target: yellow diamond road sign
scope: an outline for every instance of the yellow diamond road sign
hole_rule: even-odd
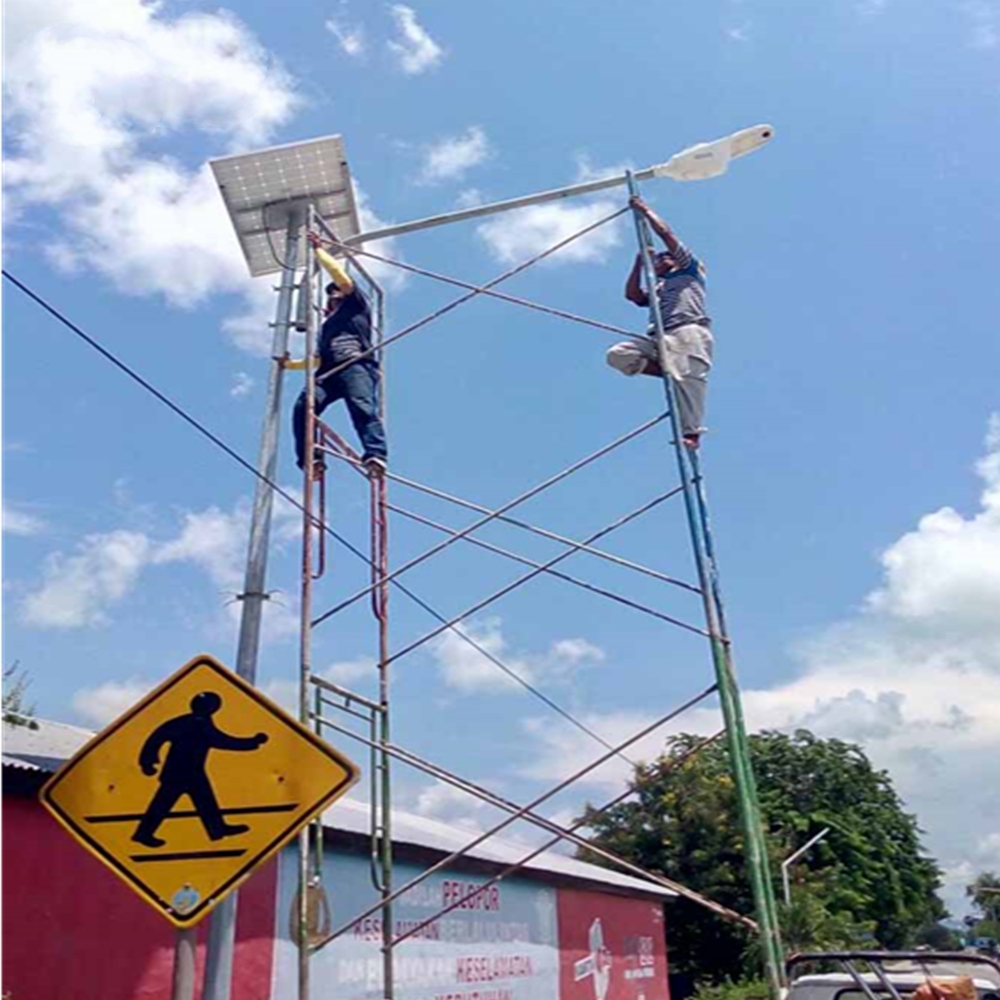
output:
[[[209,656],[198,656],[95,737],[51,778],[41,791],[42,804],[78,840],[174,924],[183,928],[195,923],[327,805],[344,793],[358,779],[358,768],[248,684]]]

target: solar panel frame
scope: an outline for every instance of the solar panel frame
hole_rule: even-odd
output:
[[[340,238],[345,239],[360,232],[356,201],[341,136],[333,135],[296,143],[286,144],[248,153],[213,159],[209,161],[252,277],[280,272],[284,258],[288,215],[287,208],[297,204],[312,204]],[[297,266],[305,266],[305,244],[300,246]]]

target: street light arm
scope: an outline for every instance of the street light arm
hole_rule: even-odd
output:
[[[662,177],[684,180],[704,179],[724,173],[730,160],[758,149],[772,138],[774,130],[770,125],[757,125],[710,143],[703,143],[682,151],[666,162],[635,172],[633,176],[639,181]],[[455,211],[357,234],[344,240],[346,244],[359,245],[402,234],[568,198],[589,194],[626,184],[628,179],[625,173],[520,197]]]
[[[789,868],[794,862],[820,841],[829,833],[831,828],[826,827],[795,852],[787,857],[781,864],[782,876],[784,895],[786,905],[790,905],[790,889]]]

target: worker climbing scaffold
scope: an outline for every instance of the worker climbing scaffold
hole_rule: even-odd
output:
[[[310,232],[308,237],[318,260],[333,280],[325,286],[326,300],[323,322],[317,344],[319,365],[315,378],[314,412],[318,417],[332,403],[343,399],[362,447],[361,461],[371,474],[378,475],[385,471],[388,453],[384,426],[379,412],[380,366],[372,352],[371,329],[371,310],[367,298],[347,272],[333,256],[323,248],[318,233]],[[304,468],[305,457],[307,394],[303,390],[293,409],[293,427],[298,468]],[[314,462],[313,476],[321,475],[325,467],[322,455]]]
[[[300,719],[367,744],[371,757],[371,877],[377,899],[333,928],[316,925],[324,875],[321,830],[300,838],[299,891],[295,908],[300,1000],[309,997],[310,958],[369,916],[380,914],[381,996],[395,996],[394,954],[426,926],[527,864],[540,847],[412,927],[399,927],[392,916],[395,901],[514,822],[525,820],[552,834],[545,847],[563,841],[594,850],[577,831],[583,821],[564,827],[538,814],[537,808],[616,756],[630,762],[624,751],[696,704],[718,695],[724,726],[705,743],[726,737],[757,920],[737,913],[608,851],[603,860],[673,890],[717,914],[756,931],[772,997],[781,995],[783,954],[753,771],[726,622],[698,451],[712,342],[704,301],[704,268],[639,196],[638,181],[663,177],[685,182],[719,176],[730,162],[771,140],[771,126],[755,126],[711,143],[699,144],[645,170],[364,232],[359,230],[346,160],[339,136],[237,157],[213,165],[252,273],[269,273],[281,265],[268,419],[278,412],[281,372],[289,367],[286,332],[293,326],[306,333],[306,385],[294,413],[297,459],[304,472],[303,540],[300,612]],[[609,362],[620,371],[660,375],[666,403],[652,418],[499,506],[487,507],[387,471],[381,375],[385,349],[478,296],[515,304],[627,339],[609,351]],[[543,573],[708,640],[715,682],[625,741],[609,741],[522,677],[459,625]],[[390,667],[447,631],[604,748],[599,757],[524,806],[511,802],[395,744],[390,739]],[[382,256],[367,247],[388,237],[627,184],[630,202],[485,283],[473,284]],[[640,253],[625,290],[630,301],[649,310],[651,327],[647,335],[498,291],[497,286],[626,213],[633,216]],[[679,481],[585,538],[570,538],[510,516],[515,508],[657,426],[669,426]],[[414,767],[508,813],[508,817],[400,886],[394,883],[390,759]],[[459,541],[526,565],[525,573],[459,611],[443,615],[399,578]],[[312,634],[317,627],[367,597],[378,621],[377,698],[358,694],[312,672]],[[595,547],[611,533],[675,496],[683,501],[697,580],[691,583]],[[704,621],[699,625],[555,568],[578,551],[616,563],[700,598]],[[461,288],[459,296],[386,338],[381,320],[382,294],[360,260],[377,262]],[[324,459],[328,454],[370,475],[372,546],[367,556],[339,533],[326,519]],[[313,583],[325,573],[324,540],[328,535],[368,565],[371,582],[321,612],[313,611]],[[389,502],[389,482],[442,499],[482,515],[458,530]],[[491,523],[505,523],[559,543],[563,550],[541,563],[472,536]],[[387,541],[389,511],[447,536],[390,569]],[[391,587],[422,609],[436,622],[429,630],[391,649],[387,600]],[[344,399],[361,443],[360,455],[317,418],[336,399]],[[267,422],[262,440],[264,479],[273,490],[273,425]],[[247,584],[246,619],[257,623],[264,578]],[[304,231],[312,247],[301,282],[299,241]],[[233,932],[216,950],[215,969],[224,970]],[[376,318],[356,283],[360,276],[371,286]],[[269,495],[262,489],[259,522],[266,527]],[[320,267],[332,277],[324,298],[319,287]],[[267,547],[252,536],[248,561]],[[634,792],[630,786],[600,810],[611,808]],[[663,240],[667,252],[653,256],[653,234]],[[271,242],[283,226],[285,243],[278,251]],[[322,171],[313,162],[321,147],[327,163]],[[348,716],[342,726],[323,709]],[[290,322],[296,297],[300,319]]]
[[[662,319],[665,354],[668,364],[668,373],[674,381],[683,439],[687,448],[696,449],[704,432],[703,419],[708,375],[712,365],[713,343],[710,319],[705,310],[705,268],[662,219],[637,196],[630,198],[630,206],[648,221],[652,229],[665,243],[667,251],[654,254],[653,263],[656,276],[655,294]],[[651,314],[646,336],[614,344],[605,355],[609,365],[628,376],[643,374],[662,377],[656,338],[656,326]],[[649,293],[642,287],[643,255],[640,250],[628,277],[625,290],[625,298],[641,308],[652,307]]]

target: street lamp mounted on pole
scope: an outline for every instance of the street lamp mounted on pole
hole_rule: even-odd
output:
[[[790,905],[791,901],[790,880],[789,870],[791,865],[815,845],[821,841],[831,830],[828,826],[808,841],[800,848],[784,860],[781,865],[784,899],[786,906]]]
[[[667,177],[679,181],[701,180],[725,174],[731,160],[746,155],[767,144],[775,134],[772,126],[764,124],[747,128],[712,142],[698,144],[678,152],[667,161],[632,173],[633,178],[638,181]],[[343,240],[344,244],[359,245],[394,236],[571,197],[589,194],[628,184],[628,173],[623,173],[600,179],[412,221],[352,235]]]

